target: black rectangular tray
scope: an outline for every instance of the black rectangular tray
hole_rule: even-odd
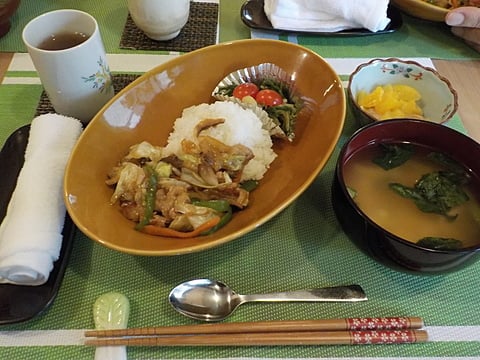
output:
[[[6,284],[0,284],[0,325],[22,322],[29,320],[36,316],[49,307],[54,300],[61,285],[71,251],[76,228],[68,214],[66,214],[63,232],[63,240],[58,261],[54,262],[54,267],[49,276],[48,280],[45,284],[37,286],[29,286]],[[25,125],[12,133],[6,141],[0,153],[0,167],[2,174],[0,178],[0,222],[5,216],[10,199],[15,187],[19,173],[24,163],[24,156],[29,137],[30,125]]]

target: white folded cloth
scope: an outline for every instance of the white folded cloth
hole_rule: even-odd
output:
[[[335,32],[347,29],[364,28],[374,32],[384,30],[391,21],[387,16],[387,11],[389,0],[264,0],[264,11],[274,28],[287,30],[300,31],[323,32]]]
[[[82,126],[79,120],[56,114],[47,114],[36,117],[32,122],[25,154],[25,162],[19,174],[16,185],[8,206],[6,215],[0,226],[0,283],[10,283],[20,285],[40,285],[46,282],[53,267],[53,262],[58,259],[62,241],[62,231],[66,212],[63,197],[63,181],[65,168],[72,149],[82,130]]]

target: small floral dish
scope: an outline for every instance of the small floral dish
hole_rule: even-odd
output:
[[[363,126],[376,121],[397,118],[413,118],[425,120],[436,123],[445,123],[453,117],[458,108],[458,96],[448,79],[440,75],[436,70],[422,65],[414,61],[403,60],[397,58],[375,59],[358,66],[350,76],[347,89],[350,107]]]

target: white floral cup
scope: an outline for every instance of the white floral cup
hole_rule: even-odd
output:
[[[65,9],[45,13],[33,19],[25,26],[22,37],[45,90],[56,112],[65,115],[77,118],[87,124],[93,117],[113,96],[114,92],[110,70],[108,66],[104,47],[96,20],[87,13],[76,10]]]
[[[128,0],[128,8],[132,19],[139,29],[143,31],[145,35],[154,40],[161,41],[169,40],[175,38],[188,21],[190,8],[190,0]]]

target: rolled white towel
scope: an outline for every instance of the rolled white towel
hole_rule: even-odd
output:
[[[63,197],[63,181],[65,168],[72,149],[82,130],[82,126],[79,120],[56,114],[45,114],[37,117],[32,121],[25,156],[24,164],[19,174],[14,192],[11,197],[5,217],[0,226],[0,283],[9,283],[21,285],[41,285],[47,281],[54,263],[58,258],[62,242],[62,231],[66,212]]]
[[[347,29],[364,28],[374,32],[384,30],[391,21],[387,16],[387,11],[389,0],[264,0],[264,11],[274,28],[287,30],[300,31],[325,32],[335,32]]]

